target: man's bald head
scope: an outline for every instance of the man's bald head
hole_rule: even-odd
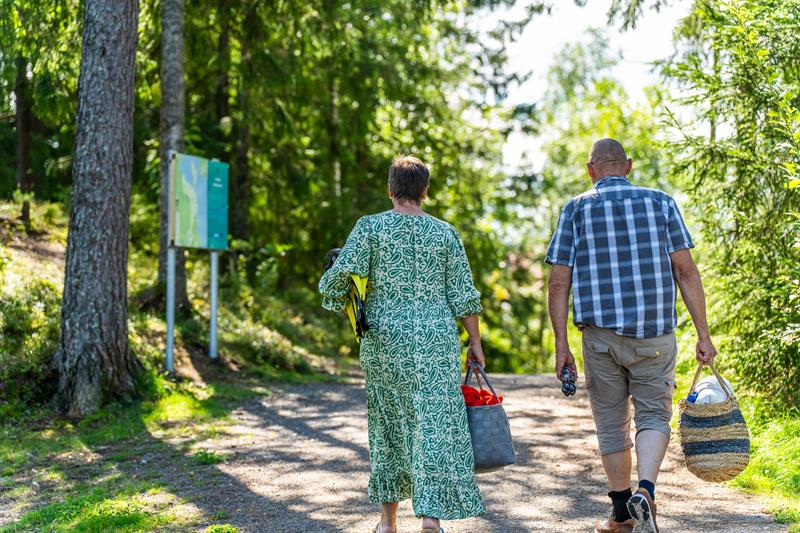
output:
[[[621,143],[615,139],[609,138],[604,138],[595,142],[592,147],[589,154],[589,173],[593,180],[597,180],[603,177],[611,175],[618,175],[625,176],[630,172],[631,164],[625,151]]]

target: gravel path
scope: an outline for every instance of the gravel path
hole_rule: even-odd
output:
[[[310,384],[279,387],[272,396],[251,400],[233,412],[231,425],[225,428],[225,435],[207,443],[207,447],[229,454],[229,459],[220,465],[217,480],[204,490],[193,490],[190,499],[203,509],[225,509],[230,515],[227,521],[245,532],[291,533],[312,532],[373,532],[378,514],[365,495],[369,472],[364,390],[362,384]],[[478,477],[488,512],[484,517],[444,524],[448,532],[591,532],[594,520],[607,514],[608,500],[587,400],[583,391],[569,401],[561,395],[552,376],[497,376],[493,384],[504,394],[518,458],[517,466]],[[663,532],[726,532],[787,531],[766,514],[763,502],[728,488],[702,482],[688,473],[682,464],[679,447],[673,439],[659,482],[660,525]],[[409,502],[401,504],[399,525],[402,532],[420,531]]]

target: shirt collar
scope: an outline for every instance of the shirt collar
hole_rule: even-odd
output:
[[[612,185],[611,181],[621,180],[627,183],[627,184],[631,184],[630,180],[623,176],[618,176],[610,175],[602,178],[594,183],[594,188],[599,188],[602,186]]]

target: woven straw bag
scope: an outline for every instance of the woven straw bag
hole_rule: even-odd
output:
[[[493,405],[473,406],[466,406],[468,423],[472,445],[476,474],[492,472],[507,466],[515,464],[515,456],[508,418],[501,403]],[[474,364],[480,374],[493,395],[497,398],[497,394],[491,384],[488,377],[480,365]],[[468,384],[471,375],[472,361],[467,361],[464,385]]]
[[[713,365],[709,364],[727,398],[721,403],[703,404],[690,403],[684,398],[679,401],[679,410],[680,414],[679,431],[681,445],[688,470],[702,480],[716,482],[728,481],[743,471],[749,462],[750,443],[748,430],[735,396]],[[693,393],[704,366],[701,362],[696,372],[689,394]]]

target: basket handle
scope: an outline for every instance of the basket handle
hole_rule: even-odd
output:
[[[470,360],[466,360],[466,373],[464,381],[464,385],[467,385],[469,381],[472,374],[471,369],[472,366],[477,369],[480,375],[483,379],[495,398],[499,404],[499,399],[494,389],[491,384],[489,379],[482,366],[481,365]]]
[[[735,399],[735,396],[733,392],[728,386],[714,366],[713,363],[704,363],[700,362],[699,364],[689,391],[689,395],[694,392],[704,366],[708,366],[710,368],[717,379],[723,391],[726,395],[728,399]]]

